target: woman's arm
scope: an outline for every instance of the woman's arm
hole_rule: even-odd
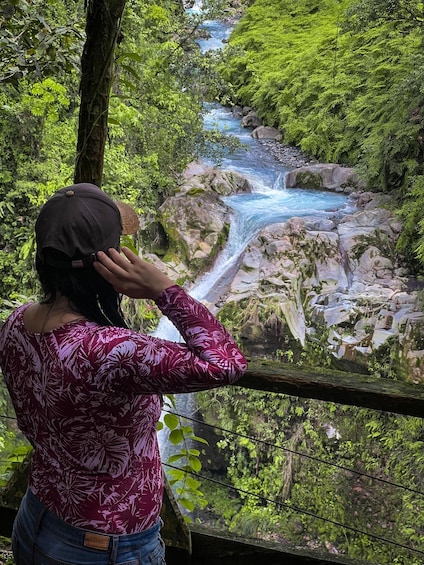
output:
[[[244,374],[247,367],[246,359],[229,333],[205,306],[190,296],[152,264],[143,261],[129,250],[124,248],[125,259],[115,250],[110,250],[110,257],[102,253],[98,254],[99,264],[95,263],[97,271],[113,285],[116,290],[132,297],[154,299],[161,311],[176,326],[186,344],[179,344],[162,339],[132,332],[129,344],[118,339],[113,349],[107,352],[107,358],[110,363],[119,362],[129,381],[139,392],[162,393],[174,393],[201,390],[233,383]],[[134,347],[133,352],[125,351],[131,342]]]

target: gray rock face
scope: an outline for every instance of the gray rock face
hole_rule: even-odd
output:
[[[273,139],[277,141],[282,140],[282,135],[279,130],[273,127],[261,125],[254,129],[252,133],[252,137],[258,139]]]
[[[166,231],[168,238],[178,246],[184,261],[189,264],[196,260],[205,259],[216,254],[221,235],[228,225],[227,207],[221,203],[217,195],[210,194],[192,195],[193,196],[180,195],[168,198],[159,210],[159,218]]]
[[[251,128],[257,128],[257,127],[262,125],[262,121],[256,113],[255,111],[251,110],[242,118],[241,122],[241,126],[246,128],[250,127]]]
[[[411,291],[410,276],[395,251],[395,244],[402,227],[392,214],[387,196],[362,192],[356,198],[357,211],[342,218],[297,218],[265,228],[247,245],[225,295],[211,308],[216,311],[224,305],[233,305],[234,311],[239,315],[244,346],[249,354],[274,354],[276,349],[290,357],[296,347],[300,351],[309,344],[320,343],[332,358],[355,368],[365,368],[377,354],[394,356],[398,373],[406,380],[413,382],[424,381],[424,316],[418,290]],[[180,277],[183,271],[192,279],[211,263],[224,243],[228,232],[229,212],[219,195],[251,190],[247,181],[238,175],[193,165],[186,175],[176,195],[166,200],[159,210],[159,218],[171,244],[173,255],[167,262]],[[338,183],[353,185],[354,171],[334,165],[313,165],[313,174],[321,179],[326,188],[341,189]],[[296,184],[296,178],[289,173],[290,183]]]
[[[251,188],[247,180],[239,174],[230,171],[225,173],[198,163],[192,163],[186,171],[183,179],[174,196],[169,197],[160,207],[157,214],[157,219],[162,227],[168,241],[168,255],[166,259],[180,274],[182,270],[181,266],[177,267],[178,263],[182,262],[186,267],[187,273],[191,279],[195,273],[207,267],[222,247],[228,234],[230,209],[221,201],[221,196],[243,192],[250,192]]]
[[[284,224],[267,227],[248,245],[238,272],[232,282],[225,301],[236,302],[250,296],[249,308],[273,302],[275,312],[295,340],[304,348],[308,340],[318,340],[325,336],[326,346],[334,358],[365,369],[371,356],[388,348],[394,350],[399,358],[403,377],[413,382],[424,381],[424,316],[417,292],[407,291],[408,274],[399,264],[394,249],[399,227],[388,209],[374,208],[371,199],[365,208],[337,222],[298,218],[293,218]]]

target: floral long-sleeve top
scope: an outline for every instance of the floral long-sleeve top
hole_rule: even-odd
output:
[[[212,388],[235,382],[246,370],[246,360],[230,335],[208,310],[177,285],[164,290],[155,303],[178,329],[186,343],[176,343],[122,328],[102,326],[89,321],[77,320],[45,333],[31,333],[24,328],[23,315],[27,305],[19,307],[6,321],[0,333],[0,365],[14,405],[20,428],[34,448],[29,485],[32,491],[45,506],[65,521],[77,527],[109,533],[122,534],[143,531],[157,522],[162,502],[163,478],[155,428],[161,413],[162,401],[161,394],[190,392]]]

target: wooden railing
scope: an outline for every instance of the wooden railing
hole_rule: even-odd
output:
[[[254,360],[249,363],[249,369],[244,377],[234,385],[241,387],[327,401],[413,416],[424,417],[424,383],[415,385],[382,378],[378,379],[362,374],[327,369],[317,370],[300,368],[265,360]]]

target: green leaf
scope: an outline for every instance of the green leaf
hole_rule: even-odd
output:
[[[200,484],[200,482],[191,476],[187,476],[185,480],[185,484],[187,489],[189,489],[193,491],[197,490]]]
[[[169,457],[167,461],[167,463],[169,463],[170,464],[183,458],[187,456],[186,455],[185,453],[178,453],[180,454],[175,454]]]
[[[208,441],[206,439],[193,435],[190,439],[204,444],[209,445]]]
[[[120,64],[121,64],[124,59],[127,58],[131,59],[137,62],[142,62],[142,58],[138,53],[132,52],[126,52],[121,54],[117,61],[119,65]]]
[[[202,466],[202,465],[198,457],[192,456],[189,457],[189,462],[190,466],[195,472],[199,472],[201,470]]]
[[[128,65],[122,65],[122,69],[123,68],[128,72],[135,78],[138,80],[142,80],[140,76],[134,68]]]
[[[132,251],[137,255],[139,254],[139,250],[135,245],[133,239],[133,237],[129,235],[124,235],[122,236],[121,237],[121,246],[124,246],[128,248]]]
[[[195,507],[194,503],[190,500],[182,497],[178,501],[183,507],[190,511],[193,511]]]
[[[113,125],[121,125],[121,122],[118,120],[114,118],[109,115],[108,118],[108,124]]]
[[[167,413],[164,417],[164,422],[167,427],[171,430],[173,430],[177,428],[179,424],[179,418],[174,414]]]
[[[129,81],[120,77],[119,80],[119,82],[123,84],[128,88],[132,90],[137,90],[137,86]]]
[[[173,484],[184,479],[185,475],[184,471],[177,469],[171,469],[169,472],[169,476],[173,477],[172,478],[170,481],[172,485]]]
[[[170,440],[172,444],[176,445],[180,443],[184,440],[184,437],[182,431],[179,429],[173,429],[169,435],[169,440]]]

